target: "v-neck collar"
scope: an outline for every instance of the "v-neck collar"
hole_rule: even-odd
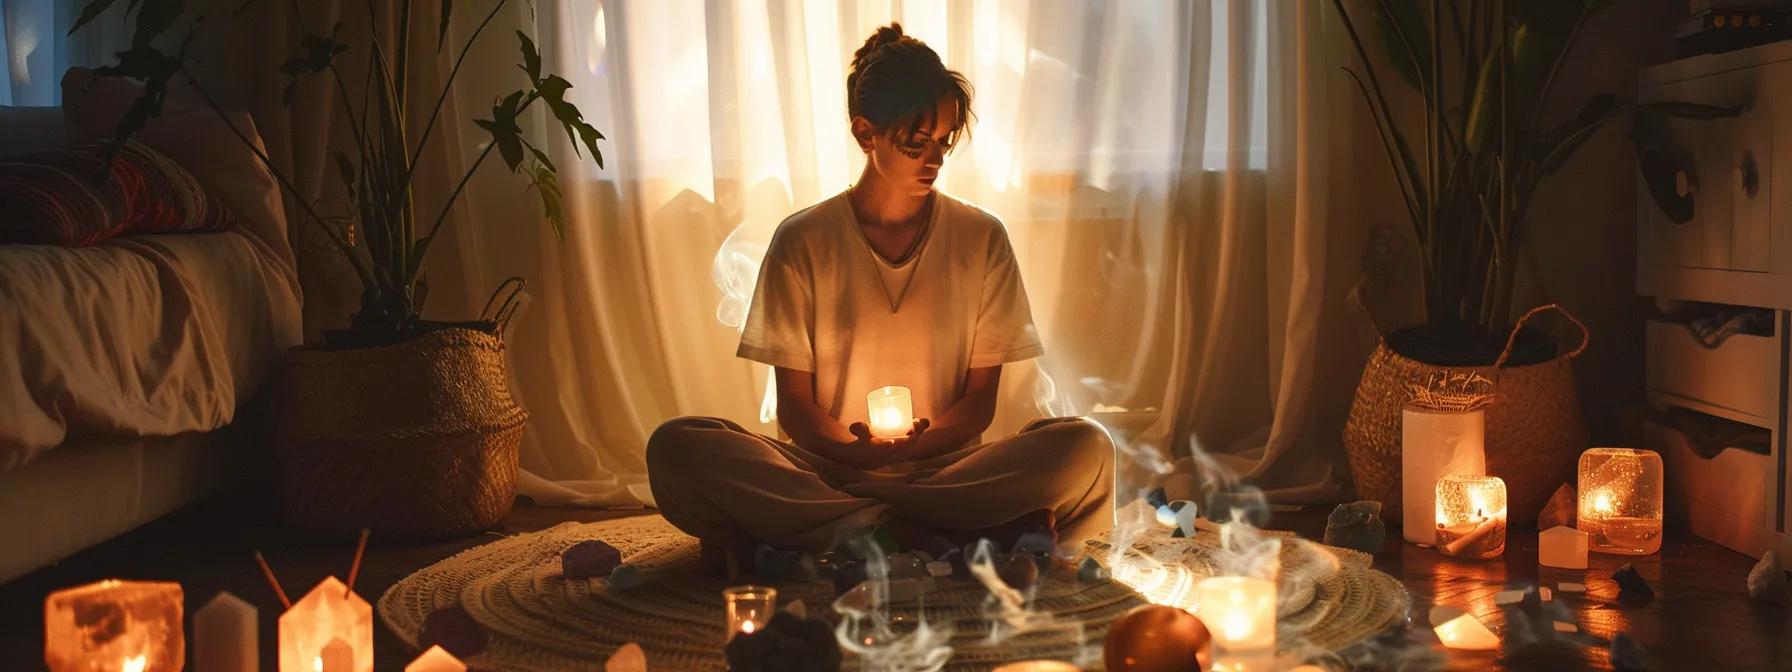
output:
[[[918,266],[920,258],[925,254],[942,214],[942,194],[936,189],[930,196],[929,213],[915,242],[900,263],[892,262],[879,253],[865,234],[852,205],[849,190],[842,195],[853,233],[873,262],[872,270],[876,280],[884,291],[892,313],[896,313],[913,282],[914,267]],[[886,271],[897,272],[905,276],[899,287],[891,287]]]

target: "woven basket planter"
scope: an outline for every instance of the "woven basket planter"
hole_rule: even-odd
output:
[[[509,394],[503,340],[489,333],[468,329],[442,329],[394,345],[343,350],[296,348],[289,355],[276,450],[276,478],[280,510],[290,525],[321,534],[352,534],[365,527],[386,537],[437,538],[466,535],[494,525],[513,507],[519,447],[528,415]]]
[[[1360,380],[1344,432],[1348,463],[1360,498],[1381,502],[1383,517],[1399,518],[1402,504],[1402,412],[1415,398],[1414,390],[1443,374],[1475,372],[1493,381],[1493,399],[1485,408],[1486,426],[1485,449],[1488,475],[1501,477],[1507,485],[1509,519],[1520,526],[1532,522],[1557,487],[1571,480],[1578,455],[1590,445],[1571,365],[1573,359],[1586,349],[1588,336],[1585,327],[1554,304],[1535,308],[1518,321],[1506,349],[1494,366],[1444,367],[1417,361],[1393,351],[1384,340],[1372,355]],[[1582,341],[1576,349],[1538,364],[1511,366],[1505,364],[1519,332],[1532,316],[1553,308],[1581,327]]]

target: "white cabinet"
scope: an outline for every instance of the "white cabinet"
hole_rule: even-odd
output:
[[[1792,363],[1792,224],[1792,41],[1672,62],[1645,70],[1638,87],[1640,100],[1681,101],[1742,108],[1740,115],[1719,120],[1669,120],[1667,135],[1685,169],[1676,175],[1676,190],[1694,197],[1691,219],[1675,223],[1657,207],[1640,177],[1638,183],[1638,292],[1662,302],[1697,301],[1774,310],[1774,331],[1770,336],[1734,335],[1714,349],[1701,345],[1683,326],[1651,321],[1645,330],[1648,397],[1656,406],[1675,406],[1771,431],[1768,455],[1730,448],[1708,457],[1699,455],[1681,435],[1654,427],[1648,439],[1665,457],[1671,511],[1680,510],[1695,533],[1756,556],[1776,546],[1782,555],[1792,555],[1792,487],[1788,487],[1787,417],[1792,414],[1787,364]]]

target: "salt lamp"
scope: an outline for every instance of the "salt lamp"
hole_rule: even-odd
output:
[[[120,669],[132,672],[179,672],[185,663],[182,589],[178,583],[126,581],[112,579],[54,592],[45,601],[45,663],[52,672],[80,672]]]
[[[373,634],[371,605],[333,576],[325,579],[299,600],[279,618],[279,649],[278,656],[280,672],[317,672],[320,666],[328,668],[336,659],[332,656],[346,655],[347,672],[371,672],[373,664]]]
[[[1208,668],[1212,635],[1203,620],[1184,610],[1162,605],[1145,605],[1133,609],[1114,621],[1109,627],[1103,650],[1106,669],[1112,672],[1179,672]]]
[[[1660,455],[1650,451],[1622,448],[1593,448],[1582,453],[1578,467],[1580,483],[1576,527],[1589,535],[1589,550],[1600,553],[1646,555],[1659,551],[1662,537],[1663,465]]]
[[[425,651],[405,667],[405,672],[466,672],[467,666],[454,656],[439,646],[432,646]]]

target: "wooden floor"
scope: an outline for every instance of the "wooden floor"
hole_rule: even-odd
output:
[[[1376,641],[1370,669],[1610,669],[1604,646],[1616,632],[1630,633],[1657,659],[1658,670],[1792,670],[1792,632],[1786,608],[1756,604],[1746,599],[1744,579],[1752,563],[1745,556],[1697,539],[1670,538],[1660,555],[1638,558],[1594,555],[1590,570],[1570,571],[1537,567],[1535,532],[1514,531],[1503,559],[1475,563],[1447,560],[1432,550],[1397,542],[1397,532],[1375,559],[1378,567],[1401,579],[1413,594],[1413,627]],[[265,512],[227,497],[188,509],[0,588],[0,670],[42,670],[42,601],[51,590],[110,577],[181,581],[190,613],[220,590],[228,590],[262,608],[263,670],[273,671],[277,602],[251,559],[253,550],[263,550],[290,593],[300,593],[327,575],[345,576],[352,553],[352,542],[310,540],[285,533]],[[1424,622],[1434,602],[1455,606],[1483,617],[1499,633],[1506,623],[1491,598],[1510,585],[1540,582],[1550,586],[1563,581],[1586,583],[1590,592],[1583,596],[1558,596],[1584,629],[1577,647],[1553,651],[1543,662],[1505,666],[1497,653],[1442,652]],[[396,544],[373,540],[357,583],[357,591],[372,600],[408,573],[493,537],[541,529],[568,520],[590,521],[639,514],[520,506],[489,534],[447,543]],[[1625,562],[1633,562],[1654,587],[1658,597],[1645,607],[1619,607],[1609,573]],[[397,672],[416,653],[376,624],[376,670]],[[1318,507],[1279,515],[1275,525],[1317,538],[1328,509]]]

